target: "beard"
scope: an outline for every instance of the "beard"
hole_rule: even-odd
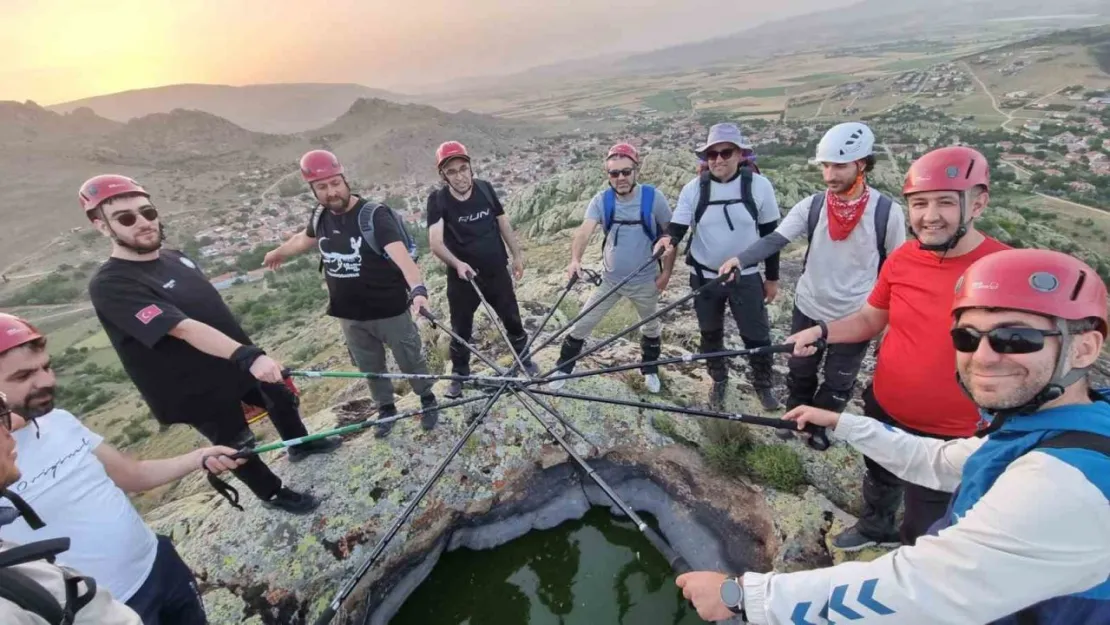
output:
[[[140,254],[146,254],[160,249],[165,239],[164,225],[159,223],[157,234],[157,238],[154,243],[146,245],[138,243],[138,235],[131,240],[127,240],[115,232],[112,232],[112,239],[120,246]]]
[[[334,214],[342,214],[350,203],[351,195],[349,192],[338,196],[327,196],[321,203],[325,208]]]
[[[11,411],[27,419],[34,419],[42,416],[54,410],[55,404],[55,387],[50,387],[39,389],[29,394],[22,402],[11,407]]]

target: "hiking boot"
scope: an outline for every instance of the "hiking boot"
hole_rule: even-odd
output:
[[[530,377],[537,377],[540,373],[539,367],[535,363],[533,360],[529,359],[523,363],[526,374]]]
[[[771,388],[755,388],[756,394],[760,401],[763,409],[767,411],[776,411],[781,409],[782,405],[774,395]]]
[[[644,382],[649,393],[658,394],[661,390],[661,382],[659,376],[653,373],[644,375]]]
[[[294,514],[304,514],[314,511],[319,505],[319,500],[310,493],[299,493],[283,486],[273,495],[267,500],[261,500],[262,505],[268,508],[282,511]]]
[[[850,528],[842,532],[833,539],[832,544],[836,549],[847,552],[852,552],[861,550],[868,547],[893,548],[902,545],[901,541],[897,535],[893,535],[887,536],[881,539],[875,539],[863,534],[855,525]]]
[[[726,379],[713,382],[709,395],[709,408],[713,410],[722,410],[724,406],[725,397],[728,387]]]
[[[328,437],[289,447],[288,452],[288,458],[290,462],[294,463],[298,462],[311,455],[330,453],[339,447],[342,443],[341,439],[337,437]]]
[[[375,428],[374,437],[380,439],[387,437],[395,425],[396,421],[391,421]],[[396,416],[398,413],[395,406],[391,404],[380,407],[378,414],[378,420],[380,420]]]
[[[438,415],[439,411],[436,399],[432,393],[421,397],[421,406],[423,410],[421,417],[421,426],[424,431],[429,431],[434,428],[438,421]]]
[[[558,391],[564,387],[568,379],[558,379],[550,381],[547,385],[550,390]]]
[[[445,392],[445,397],[452,399],[457,399],[462,396],[463,392],[462,382],[457,380],[452,380],[449,384]]]

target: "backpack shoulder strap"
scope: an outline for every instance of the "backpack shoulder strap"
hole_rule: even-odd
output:
[[[611,186],[604,191],[602,199],[602,222],[603,230],[606,234],[611,230],[614,219],[615,211],[616,195]]]
[[[359,229],[365,242],[373,251],[379,255],[385,255],[384,251],[379,245],[376,239],[374,231],[374,218],[378,209],[385,207],[382,204],[373,202],[366,202],[361,208],[358,214],[358,223]]]
[[[1068,431],[1038,444],[1035,448],[1072,448],[1085,449],[1098,452],[1110,458],[1110,437],[1090,432],[1076,431]]]
[[[650,241],[655,241],[658,235],[654,221],[653,213],[655,194],[655,188],[650,185],[641,185],[641,194],[640,215],[641,225],[645,234]]]
[[[474,184],[479,190],[488,202],[491,208],[495,205],[495,192],[492,186],[492,184],[485,180],[479,179],[475,179]]]
[[[740,168],[741,190],[741,200],[748,211],[757,229],[759,225],[758,208],[752,192],[753,172],[750,166],[745,165]]]
[[[804,271],[820,217],[825,201],[825,193],[819,192],[812,196],[809,204],[807,218],[807,245],[803,260],[803,271]]]
[[[700,174],[699,179],[699,195],[695,210],[694,217],[692,225],[696,226],[700,221],[704,214],[709,204],[710,200],[711,187],[710,173],[706,171]]]
[[[316,239],[321,239],[321,230],[324,208],[322,204],[318,204],[314,209],[310,219]],[[318,271],[322,273],[324,269],[324,265],[323,256],[321,255],[319,259],[318,267]]]
[[[70,538],[56,538],[18,546],[0,553],[0,597],[17,605],[23,610],[33,613],[52,625],[67,625],[67,609],[60,604],[53,594],[32,578],[13,568],[18,565],[41,560],[52,563],[57,555],[69,549]],[[59,575],[66,576],[63,570],[59,569]]]
[[[876,239],[880,270],[887,257],[886,242],[886,238],[890,212],[893,202],[891,198],[885,194],[880,194],[876,207],[875,218]]]

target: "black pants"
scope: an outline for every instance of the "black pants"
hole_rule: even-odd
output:
[[[841,413],[851,399],[862,362],[870,343],[866,341],[858,343],[843,343],[831,344],[810,356],[802,357],[791,356],[788,361],[789,371],[787,384],[790,392],[788,406],[809,405]],[[818,323],[804,314],[795,306],[792,317],[791,335],[816,325]],[[819,383],[818,373],[822,366],[822,358],[824,358],[824,380]]]
[[[950,493],[930,489],[903,481],[865,455],[866,472],[863,487],[864,510],[856,526],[860,532],[873,539],[884,539],[895,534],[894,522],[900,497],[905,507],[902,523],[898,533],[903,544],[913,545],[920,536],[925,535],[932,524],[944,515],[951,497]],[[915,435],[944,440],[956,438],[917,431],[899,424],[885,412],[875,399],[873,387],[869,385],[863,393],[865,415]]]
[[[526,345],[528,337],[524,330],[508,267],[502,266],[497,268],[483,270],[474,278],[474,282],[503,324],[511,342],[513,350],[520,354]],[[447,282],[447,297],[450,310],[450,320],[453,331],[468,342],[472,342],[473,322],[475,311],[481,306],[481,301],[471,285],[449,270]],[[459,342],[452,340],[450,350],[453,372],[457,375],[470,375],[470,351]]]
[[[724,313],[727,304],[736,323],[745,348],[761,347],[770,345],[770,323],[764,300],[762,276],[756,274],[742,275],[727,283],[714,285],[699,293],[695,298],[694,304],[701,336],[700,352],[705,353],[724,350]],[[772,354],[748,356],[752,372],[751,381],[754,388],[771,388]],[[707,359],[707,370],[713,381],[725,381],[728,377],[727,364],[723,358]],[[708,281],[695,274],[691,274],[690,285],[693,290],[699,288]]]
[[[242,402],[267,409],[269,418],[284,441],[305,436],[307,432],[298,410],[296,399],[284,384],[259,383],[258,387],[242,397]],[[194,424],[195,428],[215,445],[225,445],[236,449],[254,445],[254,437],[247,423],[241,405],[237,402],[221,402],[212,406],[205,421]],[[232,472],[260,499],[268,499],[281,488],[283,482],[256,456],[252,456],[247,462]]]
[[[144,625],[205,625],[207,621],[202,601],[192,572],[180,557],[168,537],[158,535],[157,553],[152,570],[140,588],[126,603],[141,619]]]

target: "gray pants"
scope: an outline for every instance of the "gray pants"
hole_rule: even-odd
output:
[[[427,374],[428,370],[422,349],[422,343],[416,327],[408,311],[395,317],[367,321],[339,320],[349,350],[359,370],[365,373],[387,373],[385,345],[391,349],[401,371],[405,373]],[[380,406],[392,404],[394,400],[393,381],[384,379],[369,379],[368,384],[374,401]],[[410,380],[414,392],[421,396],[431,392],[433,380]]]
[[[622,297],[628,298],[634,305],[641,320],[657,312],[659,293],[654,280],[638,284],[625,284],[614,294],[608,297],[576,323],[569,332],[569,336],[580,341],[586,339],[596,326]],[[649,338],[659,338],[661,330],[661,321],[657,318],[640,327],[640,331],[643,336]],[[615,283],[603,280],[599,288],[591,295],[584,308],[591,306],[605,293],[612,289]]]

